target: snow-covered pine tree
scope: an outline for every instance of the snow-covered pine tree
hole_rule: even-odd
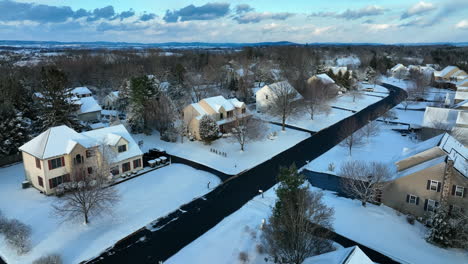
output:
[[[209,116],[208,115],[204,115],[201,119],[199,125],[199,130],[200,136],[203,141],[208,144],[215,140],[219,137],[219,128],[215,120]]]
[[[7,156],[12,155],[18,152],[18,148],[23,144],[27,142],[30,138],[30,133],[29,129],[30,125],[30,120],[26,118],[23,118],[22,113],[15,110],[5,105],[0,110],[0,156]]]
[[[435,213],[431,213],[429,220],[430,226],[426,240],[430,242],[446,248],[461,248],[468,249],[468,217],[462,212],[456,211],[454,210],[450,211],[448,206],[440,206]]]
[[[41,85],[40,94],[37,99],[41,101],[41,105],[40,114],[37,122],[39,131],[44,131],[53,126],[66,125],[78,131],[82,130],[83,126],[77,118],[76,112],[79,108],[77,101],[70,92],[71,88],[67,88],[68,82],[65,73],[53,66],[41,68]]]
[[[158,79],[151,75],[146,75],[139,77],[135,77],[130,80],[128,90],[129,102],[127,110],[127,120],[130,127],[133,132],[141,132],[146,129],[148,129],[148,126],[145,113],[146,108],[151,100],[157,100],[157,98],[160,94],[160,83]]]

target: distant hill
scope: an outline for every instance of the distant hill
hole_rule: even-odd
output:
[[[197,48],[201,49],[228,48],[235,48],[265,46],[310,45],[315,46],[366,46],[393,45],[416,46],[448,45],[453,46],[468,46],[468,42],[455,43],[447,42],[423,43],[397,43],[393,44],[373,43],[341,43],[337,42],[317,43],[313,43],[301,44],[287,41],[271,42],[245,43],[219,43],[197,42],[177,42],[155,43],[140,43],[118,42],[69,42],[47,41],[26,41],[4,40],[0,40],[0,49],[75,49],[137,49],[150,48],[173,49],[190,49]]]

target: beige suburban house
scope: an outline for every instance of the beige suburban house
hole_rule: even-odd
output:
[[[142,157],[143,153],[123,125],[119,125],[81,133],[79,133],[64,125],[50,128],[23,145],[19,149],[22,153],[24,167],[26,178],[36,189],[48,195],[54,193],[58,185],[71,180],[71,175],[75,175],[77,168],[86,169],[87,173],[92,174],[94,165],[106,155],[111,167],[109,174],[115,176],[140,170],[143,168]],[[102,153],[105,148],[107,153]]]
[[[198,140],[200,140],[199,127],[199,122],[204,115],[208,115],[214,119],[218,125],[222,133],[230,132],[229,130],[236,118],[243,118],[250,115],[244,103],[235,98],[227,99],[222,96],[216,96],[214,97],[206,98],[201,100],[197,103],[193,103],[184,108],[184,121],[188,129],[189,134]]]
[[[465,79],[468,78],[468,74],[464,71],[455,66],[447,66],[441,71],[436,71],[434,72],[434,76],[436,81],[452,81],[457,82]]]
[[[468,200],[467,196],[468,188],[468,161],[467,163],[468,152],[467,148],[453,137],[448,134],[443,134],[430,139],[421,143],[415,148],[404,153],[396,162],[397,169],[398,171],[393,180],[383,189],[381,202],[404,213],[411,214],[418,217],[426,217],[428,212],[432,212],[443,202],[450,206],[450,210],[460,210],[468,213]]]

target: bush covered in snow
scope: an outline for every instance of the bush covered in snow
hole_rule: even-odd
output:
[[[21,255],[29,252],[31,247],[30,242],[31,228],[18,220],[14,219],[10,220],[5,217],[0,216],[0,233],[4,235],[6,241],[11,247],[15,248],[18,254]]]
[[[33,264],[62,264],[63,262],[60,255],[56,254],[51,254],[42,257],[34,261]]]
[[[201,119],[199,125],[199,130],[200,136],[203,141],[208,144],[215,140],[220,137],[219,136],[219,132],[220,134],[219,128],[215,120],[209,116],[208,115],[204,115]]]

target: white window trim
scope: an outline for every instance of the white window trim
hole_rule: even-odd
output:
[[[436,191],[437,191],[439,182],[440,181],[430,180],[430,186],[429,190]],[[432,189],[433,185],[434,183],[435,185],[435,189]]]
[[[416,204],[417,200],[418,197],[416,195],[410,194],[409,193],[409,198],[408,203],[411,204]],[[414,202],[412,202],[412,198],[414,198]]]
[[[455,192],[455,196],[459,197],[463,197],[464,195],[464,189],[466,189],[462,186],[456,185]],[[461,195],[458,195],[457,193],[459,188],[461,188]]]

